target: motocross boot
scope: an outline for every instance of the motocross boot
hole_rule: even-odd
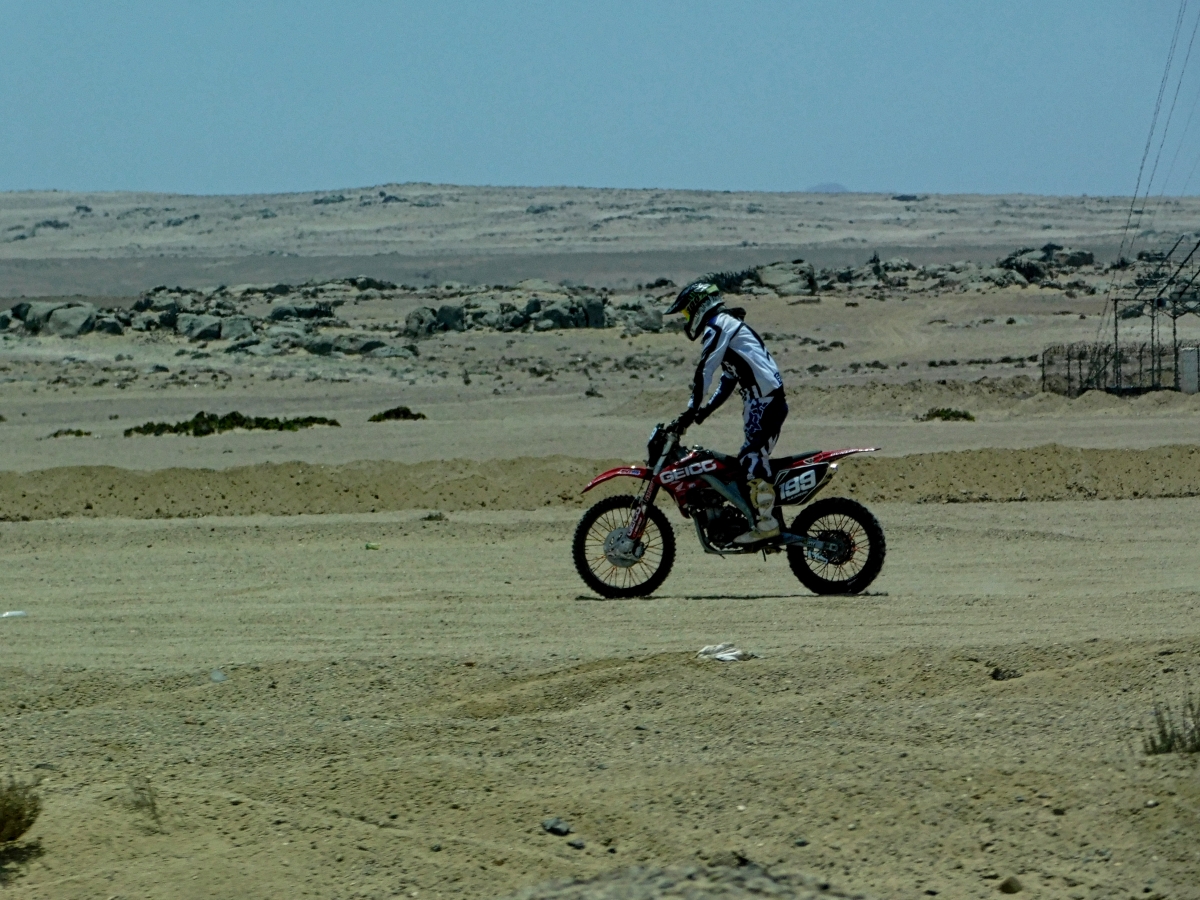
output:
[[[776,498],[774,487],[769,481],[762,479],[751,479],[748,483],[748,493],[752,508],[756,514],[752,529],[734,539],[735,544],[745,545],[771,539],[779,536],[781,530],[779,522],[775,519],[773,514]]]

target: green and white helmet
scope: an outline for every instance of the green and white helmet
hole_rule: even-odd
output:
[[[719,287],[703,280],[690,284],[682,290],[666,313],[671,314],[682,313],[685,321],[685,333],[690,340],[696,340],[702,331],[706,320],[724,307]]]

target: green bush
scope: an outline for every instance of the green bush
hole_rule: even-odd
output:
[[[415,412],[406,406],[400,406],[378,413],[370,417],[369,422],[397,421],[400,420],[409,421],[422,420],[427,418],[425,413]]]
[[[150,422],[124,430],[124,436],[180,434],[198,437],[237,429],[275,431],[293,431],[318,425],[340,427],[340,423],[333,419],[312,416],[288,419],[257,417],[249,417],[235,411],[221,416],[204,412],[198,413],[194,418],[176,423]]]
[[[949,408],[931,408],[924,415],[916,417],[918,421],[924,422],[935,421],[975,421],[975,417],[970,412],[966,411]]]
[[[0,843],[17,840],[33,825],[41,810],[41,801],[33,785],[22,785],[10,777],[5,782],[0,784]]]

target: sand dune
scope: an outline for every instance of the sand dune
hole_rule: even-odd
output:
[[[480,509],[519,510],[590,505],[593,500],[579,492],[593,475],[624,462],[554,457],[486,461],[458,460],[412,464],[369,462],[325,466],[302,463],[262,464],[218,470],[176,468],[144,472],[108,467],[68,467],[24,473],[0,473],[0,520],[15,521],[71,517],[173,518],[218,515],[286,515],[377,512],[388,510],[427,509],[450,511]],[[1200,494],[1200,446],[1171,446],[1139,450],[1096,450],[1049,445],[1030,449],[989,449],[893,457],[858,457],[843,462],[841,475],[828,492],[865,501],[948,502],[1119,499],[1188,497]],[[635,491],[634,480],[611,481],[602,493]]]

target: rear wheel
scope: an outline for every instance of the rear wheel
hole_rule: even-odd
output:
[[[788,546],[787,553],[790,567],[800,582],[816,594],[854,594],[865,590],[880,573],[886,553],[886,545],[882,529],[874,515],[861,504],[845,498],[827,498],[802,509],[789,530],[793,534],[815,538],[827,546],[819,552],[795,545]]]
[[[634,507],[641,498],[621,495],[603,499],[585,512],[576,529],[573,540],[572,553],[576,569],[589,588],[606,598],[617,599],[645,596],[654,592],[668,577],[675,558],[675,541],[672,528],[664,513],[654,505],[648,507],[645,529],[639,541],[629,541],[628,530]]]

